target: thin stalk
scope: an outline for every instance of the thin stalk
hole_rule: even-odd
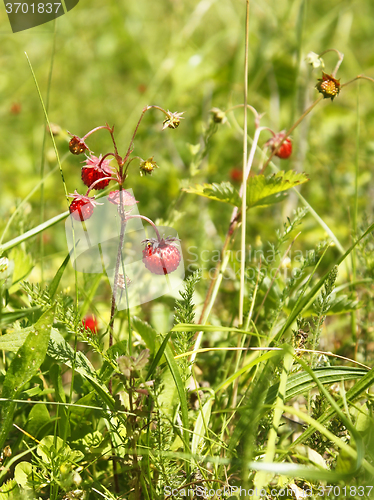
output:
[[[335,78],[336,76],[336,74],[344,58],[344,54],[339,51],[336,49],[326,49],[326,50],[319,54],[318,56],[319,58],[321,57],[325,54],[329,52],[335,52],[338,56],[338,61],[332,73],[331,72],[331,76]]]
[[[206,314],[208,306],[210,302],[215,283],[221,271],[222,262],[227,250],[234,232],[237,228],[240,220],[240,215],[238,207],[234,207],[229,227],[221,253],[221,258],[217,265],[206,296],[201,314],[200,316],[199,323],[204,324],[202,321]],[[239,193],[240,196],[242,196],[246,182],[249,176],[250,172],[261,131],[265,130],[265,127],[258,127],[255,132],[247,164],[244,178]],[[205,318],[206,321],[209,314]]]
[[[29,58],[25,51],[25,55],[27,59],[36,87],[46,120],[55,152],[57,161],[59,166],[60,173],[62,180],[64,188],[65,194],[68,204],[69,204],[69,197],[63,173],[59,155],[57,147],[51,128],[47,112],[40,90],[34,71]]]
[[[152,220],[145,216],[138,214],[133,214],[135,215],[130,215],[126,216],[126,220],[137,218],[143,219],[144,220],[148,222],[153,228],[154,229],[157,236],[159,242],[160,242],[162,238],[161,237],[157,227],[156,226]]]
[[[354,238],[357,238],[357,231],[358,209],[358,187],[359,165],[360,137],[360,103],[359,98],[360,88],[359,83],[357,89],[357,93],[356,134],[356,143],[355,166],[355,193],[354,197],[353,218],[353,232]],[[356,312],[354,309],[351,313],[351,325],[352,339],[355,345],[355,359],[357,352],[358,345],[357,332],[357,319]],[[351,255],[352,263],[352,282],[356,282],[356,248],[354,248]]]
[[[247,134],[248,130],[247,115],[248,85],[248,50],[249,40],[248,42],[249,34],[249,0],[246,0],[246,13],[245,36],[245,52],[244,75],[244,123],[243,146],[243,177],[242,210],[241,244],[240,286],[239,303],[239,325],[242,325],[243,321],[244,296],[245,282],[245,259],[246,251],[245,253],[246,243],[246,179],[247,157]]]
[[[48,79],[47,88],[46,107],[46,111],[48,114],[49,105],[51,84],[56,43],[57,23],[55,18],[54,20],[54,30],[52,46],[50,65]],[[44,177],[45,157],[45,146],[46,140],[47,130],[48,129],[44,128],[41,156],[40,174],[40,178],[42,181]],[[41,234],[40,241],[40,251],[41,273],[41,281],[42,287],[44,282],[44,244],[43,237]],[[40,192],[40,224],[44,223],[44,184],[42,182]]]
[[[301,122],[314,108],[323,98],[323,95],[320,95],[304,112],[292,126],[288,129],[283,138],[276,148],[274,148],[259,173],[263,175],[263,173],[273,157],[274,157],[282,145],[284,141],[288,138],[293,131]]]

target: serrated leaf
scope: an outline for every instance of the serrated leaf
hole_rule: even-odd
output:
[[[340,295],[335,297],[330,301],[330,305],[326,315],[330,316],[333,315],[342,314],[356,310],[363,306],[361,302],[347,295]],[[302,317],[308,317],[315,313],[314,309],[311,307],[307,307],[302,312]],[[287,308],[288,311],[291,311],[295,305],[297,298],[289,301]]]
[[[247,208],[256,207],[263,207],[281,201],[285,196],[285,191],[308,181],[309,179],[305,173],[299,173],[291,170],[289,171],[280,171],[269,176],[261,175],[256,175],[248,179],[247,186]],[[242,203],[240,202],[238,206]]]
[[[219,184],[218,183],[197,185],[182,189],[186,192],[199,195],[210,199],[230,204],[236,206],[241,206],[241,199],[238,192],[231,183],[227,182],[223,182]]]
[[[114,411],[115,406],[115,402],[113,398],[110,394],[107,388],[98,377],[94,368],[86,356],[80,351],[75,352],[58,331],[53,328],[51,333],[51,337],[47,353],[54,360],[65,364],[70,367],[74,366],[75,370],[85,377],[105,403]]]

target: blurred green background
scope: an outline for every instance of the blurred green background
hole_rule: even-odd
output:
[[[15,34],[11,31],[4,7],[0,6],[0,187],[0,235],[11,214],[40,180],[45,121],[35,86],[24,52],[30,57],[43,97],[46,101],[55,28],[56,34],[48,117],[63,130],[82,136],[89,130],[105,123],[114,124],[120,152],[124,154],[144,105],[156,104],[172,111],[185,111],[184,119],[178,129],[161,131],[163,116],[155,111],[147,114],[136,138],[134,154],[147,158],[153,155],[160,167],[152,177],[140,177],[135,168],[126,185],[135,191],[141,213],[153,219],[167,221],[177,229],[184,245],[186,266],[194,259],[188,249],[193,245],[199,257],[192,267],[209,267],[200,256],[201,251],[220,249],[232,208],[188,194],[181,194],[181,187],[197,182],[219,182],[231,179],[232,169],[242,166],[242,140],[239,128],[243,122],[241,109],[237,110],[212,138],[209,151],[196,174],[192,169],[193,145],[201,144],[212,106],[224,109],[243,102],[243,74],[245,1],[209,0],[110,1],[105,2],[82,2],[57,21]],[[249,103],[265,115],[261,123],[277,131],[288,128],[318,95],[314,87],[321,70],[313,70],[304,60],[308,52],[336,48],[346,55],[337,76],[343,83],[362,73],[374,77],[374,4],[371,0],[343,1],[265,1],[250,3],[249,75]],[[307,172],[311,180],[300,191],[347,248],[351,239],[351,222],[354,196],[355,164],[358,154],[359,222],[372,214],[374,197],[371,182],[374,147],[374,85],[366,80],[343,89],[334,102],[325,99],[293,134],[294,152],[290,160],[277,163],[283,168]],[[248,215],[248,243],[253,246],[275,240],[274,233],[299,204],[292,194],[287,201],[269,208],[253,210]],[[44,232],[44,270],[46,279],[52,278],[67,252],[63,222]],[[4,242],[41,223],[39,188],[15,217],[4,238]],[[44,221],[68,209],[60,174],[57,169],[45,182]],[[63,167],[68,192],[84,192],[80,174],[81,158],[67,154]],[[297,244],[304,252],[327,236],[309,214]],[[36,265],[32,274],[34,281],[40,279],[40,237],[27,241],[25,247]],[[88,141],[96,155],[110,150],[109,134],[100,131]],[[45,176],[56,166],[51,140],[47,137],[45,147]],[[61,158],[68,152],[68,136],[64,131],[56,140]],[[325,55],[325,71],[331,73],[336,63],[336,54]],[[262,146],[271,135],[265,131],[260,140]],[[249,134],[253,134],[254,126],[250,115]],[[254,171],[258,171],[259,155],[255,160]]]

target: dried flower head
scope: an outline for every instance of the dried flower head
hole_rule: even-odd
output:
[[[124,275],[123,274],[119,274],[118,277],[118,287],[124,290],[132,284],[132,280],[126,275],[126,283],[124,277]]]
[[[317,82],[316,88],[319,92],[323,94],[324,98],[331,98],[332,101],[339,93],[341,87],[340,80],[336,79],[332,76],[322,72],[322,78],[318,80],[318,84]]]
[[[73,134],[72,138],[69,143],[69,149],[72,154],[78,155],[84,153],[86,150],[89,151],[89,148],[81,138]],[[68,132],[70,136],[71,134],[70,133]]]
[[[185,113],[183,112],[179,113],[177,112],[173,113],[168,110],[167,114],[167,118],[163,121],[163,130],[167,128],[170,128],[175,129],[179,126],[181,119],[185,119],[181,115]]]
[[[141,176],[149,174],[152,174],[155,168],[159,168],[155,161],[153,161],[153,157],[151,157],[144,161],[141,161],[140,166],[140,174]]]

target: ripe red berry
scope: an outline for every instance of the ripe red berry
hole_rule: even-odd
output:
[[[288,137],[281,145],[277,152],[276,151],[275,156],[277,156],[282,159],[286,159],[291,155],[292,151],[292,143],[290,139]]]
[[[95,184],[92,189],[101,190],[108,186],[111,179],[113,172],[108,160],[101,160],[102,156],[98,157],[91,155],[91,157],[88,157],[86,161],[86,166],[82,167],[82,171],[81,176],[82,180],[86,186],[90,187],[93,183],[102,179],[102,181]]]
[[[237,167],[233,167],[230,171],[229,176],[230,174],[230,179],[234,182],[238,182],[238,183],[242,182],[243,177],[243,173],[242,169]]]
[[[81,175],[82,180],[87,187],[91,186],[94,182],[100,179],[104,179],[100,182],[96,183],[92,189],[101,190],[108,186],[110,180],[105,173],[93,167],[83,167]]]
[[[270,146],[272,153],[276,150],[281,142],[282,143],[277,151],[275,155],[282,159],[287,159],[291,155],[292,151],[292,142],[290,138],[286,138],[284,141],[285,134],[285,130],[274,135],[271,139],[266,142],[265,146]]]
[[[92,216],[94,208],[98,203],[92,198],[84,195],[79,195],[76,190],[75,193],[69,195],[74,198],[69,207],[69,210],[73,218],[79,221],[87,220]]]
[[[93,315],[86,315],[84,319],[82,321],[83,327],[84,325],[85,330],[91,330],[92,333],[96,334],[98,330],[98,323],[97,318]]]
[[[146,268],[154,274],[161,275],[169,274],[177,269],[181,260],[181,256],[177,247],[173,243],[178,239],[171,237],[163,238],[159,241],[152,239],[145,240],[146,246],[143,251],[143,258],[142,260]]]

